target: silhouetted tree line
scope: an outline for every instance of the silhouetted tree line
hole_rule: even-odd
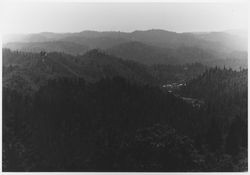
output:
[[[95,83],[86,83],[82,78],[62,78],[50,80],[32,96],[26,96],[14,90],[3,88],[3,171],[242,171],[247,170],[246,148],[247,144],[246,136],[247,124],[240,115],[230,122],[219,116],[219,111],[209,113],[207,105],[197,109],[171,94],[163,93],[160,89],[146,85],[133,84],[121,77],[103,79]],[[223,121],[229,123],[229,129],[224,129]]]

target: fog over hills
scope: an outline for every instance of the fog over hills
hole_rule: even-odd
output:
[[[247,49],[247,39],[228,32],[214,32],[192,33],[179,33],[156,29],[151,30],[141,31],[135,31],[130,33],[109,31],[105,32],[89,31],[84,31],[77,33],[52,33],[48,32],[33,34],[13,36],[6,36],[4,39],[4,47],[12,50],[16,50],[32,52],[39,52],[40,50],[44,50],[48,52],[62,52],[75,55],[84,53],[88,50],[95,49],[101,49],[122,58],[137,61],[146,64],[181,64],[197,62],[208,64],[216,60],[227,59],[233,59],[232,55],[246,60],[247,57],[241,55],[246,55]]]
[[[46,50],[48,52],[64,52],[70,54],[81,54],[85,53],[88,49],[88,46],[72,42],[64,41],[47,41],[43,42],[14,42],[8,43],[4,46],[12,50],[18,50],[22,51],[38,53],[42,50]]]
[[[97,39],[103,40],[103,38],[120,40],[120,42],[133,41],[138,41],[149,44],[164,48],[168,47],[172,48],[182,46],[192,46],[208,48],[210,47],[213,49],[220,45],[223,47],[230,49],[235,49],[239,50],[246,51],[247,47],[247,39],[235,35],[228,32],[214,32],[192,33],[178,33],[164,30],[156,29],[141,31],[135,31],[130,33],[122,32],[117,32],[109,31],[105,32],[89,31],[84,31],[77,33],[54,33],[46,32],[33,34],[19,35],[8,35],[4,36],[3,43],[16,42],[34,42],[57,41],[61,40],[66,41],[84,42],[89,39]],[[234,47],[241,42],[241,44],[236,48]],[[102,48],[106,46],[98,46]]]
[[[90,2],[40,1],[36,3],[19,0],[3,3],[1,16],[3,20],[2,65],[2,170],[6,172],[206,172],[248,172],[248,166],[248,14],[248,4],[243,2],[194,2],[190,3],[144,2],[126,2],[116,3]]]

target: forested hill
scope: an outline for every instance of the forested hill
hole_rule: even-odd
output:
[[[214,140],[209,143],[213,143],[215,147],[221,145],[223,152],[228,153],[232,155],[241,154],[247,156],[246,151],[244,154],[240,153],[243,149],[241,148],[247,148],[248,122],[248,69],[243,69],[239,71],[234,71],[231,69],[221,69],[216,67],[216,68],[209,69],[199,76],[190,81],[181,89],[180,93],[185,96],[201,99],[205,101],[204,109],[207,117],[211,119],[206,125],[210,125],[210,129],[208,129],[208,134],[207,136]],[[245,161],[247,160],[247,157],[244,157]],[[200,141],[204,138],[200,137]]]
[[[248,70],[244,69],[239,71],[234,71],[231,69],[225,69],[213,68],[206,71],[201,75],[194,79],[188,82],[187,85],[182,88],[181,93],[186,96],[202,99],[207,102],[209,108],[215,110],[221,114],[227,114],[227,118],[234,117],[237,115],[243,117],[245,121],[247,118],[247,93],[248,95],[247,82],[248,82],[247,75]]]
[[[247,75],[248,71],[247,69],[243,69],[239,71],[237,71],[230,69],[225,69],[227,68],[222,69],[215,67],[217,68],[212,68],[207,70],[202,74],[196,78],[195,78],[187,83],[187,85],[183,90],[186,94],[195,97],[208,99],[211,98],[215,98],[215,94],[220,96],[221,95],[229,95],[227,94],[235,95],[231,92],[237,93],[236,92],[240,93],[245,92],[247,92]]]
[[[7,49],[3,49],[3,85],[12,88],[25,92],[31,92],[36,90],[48,80],[51,79],[56,79],[62,77],[80,77],[85,79],[85,81],[92,82],[98,81],[102,78],[109,77],[120,76],[130,80],[130,81],[135,82],[154,85],[156,81],[149,71],[149,68],[141,64],[131,61],[126,61],[116,57],[104,53],[98,50],[92,50],[83,55],[79,56],[74,56],[66,54],[60,53],[55,52],[49,53],[45,56],[35,53],[12,51]]]

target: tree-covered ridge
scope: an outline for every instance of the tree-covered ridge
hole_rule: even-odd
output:
[[[96,49],[90,51],[83,55],[73,56],[67,54],[54,52],[48,53],[45,57],[38,53],[21,52],[17,51],[11,51],[7,49],[3,49],[3,85],[7,87],[14,88],[17,90],[22,90],[28,93],[32,93],[35,91],[49,79],[56,79],[62,77],[76,77],[83,78],[89,82],[96,82],[102,78],[109,77],[120,76],[130,80],[131,81],[146,84],[154,84],[157,82],[151,74],[146,66],[132,61],[126,61],[116,57],[107,54],[103,52]],[[24,88],[19,89],[18,86],[22,87]]]
[[[248,124],[248,112],[247,101],[248,97],[247,80],[248,69],[243,69],[239,71],[235,71],[231,69],[221,69],[216,67],[216,68],[209,69],[203,74],[194,79],[187,83],[187,85],[182,88],[180,92],[182,95],[196,98],[203,99],[205,102],[204,108],[206,112],[207,117],[211,118],[211,122],[207,122],[208,127],[207,136],[210,143],[211,143],[212,149],[220,149],[224,152],[233,156],[234,158],[238,156],[238,157],[243,156],[242,162],[247,162],[247,153],[243,151],[246,150],[247,146]]]
[[[98,81],[102,78],[120,76],[139,84],[149,84],[157,86],[170,82],[185,81],[205,71],[206,67],[198,63],[185,65],[157,65],[149,66],[129,60],[123,60],[120,58],[115,57],[97,49],[91,50],[83,55],[72,56],[64,53],[50,52],[45,55],[44,56],[38,53],[23,52],[17,51],[12,51],[8,49],[3,49],[3,86],[18,90],[28,94],[38,90],[40,86],[44,84],[47,80],[62,77],[80,77],[85,79],[85,81],[92,82]]]
[[[186,96],[197,98],[205,100],[208,105],[208,108],[219,111],[225,115],[232,116],[238,115],[243,116],[246,121],[247,117],[247,96],[248,92],[247,87],[247,74],[248,70],[244,69],[237,71],[230,69],[225,69],[227,68],[221,69],[216,67],[216,68],[209,69],[199,76],[188,82],[186,86],[182,88],[181,93]]]
[[[232,89],[242,91],[246,91],[247,89],[247,69],[243,69],[239,71],[237,71],[230,69],[225,69],[227,68],[221,69],[216,67],[216,68],[209,69],[207,70],[202,74],[196,78],[187,83],[187,85],[185,88],[186,91],[190,93],[190,95],[192,95],[198,97],[202,97],[206,98],[213,97],[212,95],[217,91],[219,91],[224,94],[229,93],[231,88]],[[205,93],[200,92],[204,89]],[[199,88],[200,90],[197,89]]]

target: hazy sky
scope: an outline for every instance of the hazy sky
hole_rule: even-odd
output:
[[[129,32],[135,30],[162,29],[179,32],[202,31],[217,31],[219,30],[247,28],[247,17],[248,19],[247,5],[245,4],[226,3],[222,4],[216,3],[115,3],[79,3],[55,2],[51,3],[47,2],[31,3],[25,3],[5,4],[2,11],[3,29],[3,33],[32,33],[49,31],[50,32],[77,32],[85,30],[92,30],[105,31],[109,30],[116,31],[124,31]]]

